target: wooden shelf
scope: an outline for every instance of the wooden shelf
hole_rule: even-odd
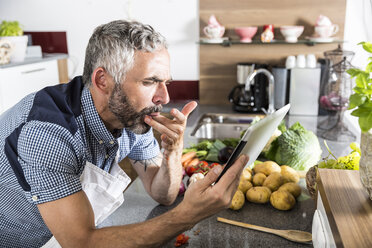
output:
[[[252,40],[252,42],[251,43],[241,42],[238,40],[224,40],[223,42],[219,43],[213,43],[207,42],[200,40],[197,44],[204,45],[220,45],[226,47],[228,47],[234,45],[258,45],[256,44],[263,45],[271,45],[280,44],[295,45],[302,44],[310,46],[312,46],[320,44],[335,44],[344,43],[344,41],[342,40],[336,40],[329,42],[317,42],[309,40],[299,40],[295,43],[291,43],[287,42],[284,40],[275,40],[271,42],[266,43],[259,40]]]

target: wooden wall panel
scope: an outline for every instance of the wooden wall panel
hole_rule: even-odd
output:
[[[210,15],[214,14],[220,23],[225,26],[226,30],[225,35],[234,40],[238,40],[238,36],[234,33],[234,28],[240,26],[259,26],[258,31],[254,39],[259,39],[264,24],[273,24],[275,28],[275,39],[283,39],[278,28],[282,25],[305,25],[305,30],[299,39],[302,39],[313,34],[315,20],[321,14],[328,16],[333,22],[339,25],[340,29],[336,36],[342,39],[344,31],[346,0],[332,0],[328,1],[320,0],[283,0],[279,1],[261,0],[199,0],[199,7],[200,29],[200,37],[204,37],[202,30],[207,23]],[[249,62],[264,63],[278,65],[284,65],[287,56],[293,55],[314,53],[318,58],[323,57],[323,52],[337,48],[337,44],[334,43],[330,44],[318,44],[314,46],[310,46],[303,44],[235,44],[229,47],[224,47],[220,45],[200,45],[200,75],[199,90],[200,102],[204,104],[230,104],[227,99],[228,92],[236,85],[236,64],[239,62]]]

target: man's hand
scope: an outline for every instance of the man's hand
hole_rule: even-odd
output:
[[[161,115],[154,117],[146,116],[145,122],[156,130],[161,134],[161,146],[167,151],[173,151],[174,149],[178,149],[183,148],[183,136],[186,126],[188,115],[194,110],[197,105],[196,101],[191,101],[185,105],[181,111],[174,108],[169,113],[175,118],[171,119]]]
[[[150,160],[138,161],[131,160],[134,167],[142,181],[146,190],[150,194],[153,199],[162,204],[168,205],[174,202],[178,194],[180,185],[182,178],[182,170],[181,159],[183,147],[183,138],[188,116],[194,110],[197,105],[196,101],[193,101],[186,104],[181,111],[173,108],[169,113],[174,117],[171,119],[161,115],[151,117],[146,115],[145,122],[160,133],[161,133],[161,145],[164,149],[164,153]]]
[[[183,202],[179,205],[184,205],[186,210],[191,209],[193,210],[188,212],[188,216],[190,219],[194,219],[198,222],[203,219],[216,213],[230,206],[232,198],[236,191],[239,184],[240,176],[245,166],[248,161],[248,157],[245,155],[241,155],[231,167],[226,172],[216,184],[212,186],[222,171],[222,167],[218,165],[212,168],[208,173],[204,179],[196,181],[190,185],[185,194]]]

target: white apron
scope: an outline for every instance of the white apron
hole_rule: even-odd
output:
[[[123,192],[132,180],[129,177],[119,166],[116,159],[109,173],[92,164],[92,163],[87,162],[80,178],[82,184],[82,188],[89,200],[94,212],[95,224],[96,226],[116,210],[124,201]],[[41,248],[62,248],[54,236]]]

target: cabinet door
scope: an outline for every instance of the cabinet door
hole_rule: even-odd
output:
[[[14,105],[24,97],[29,94],[33,92],[37,91],[47,86],[55,85],[59,83],[57,60],[49,61],[18,66],[8,68],[0,69],[0,114]]]

